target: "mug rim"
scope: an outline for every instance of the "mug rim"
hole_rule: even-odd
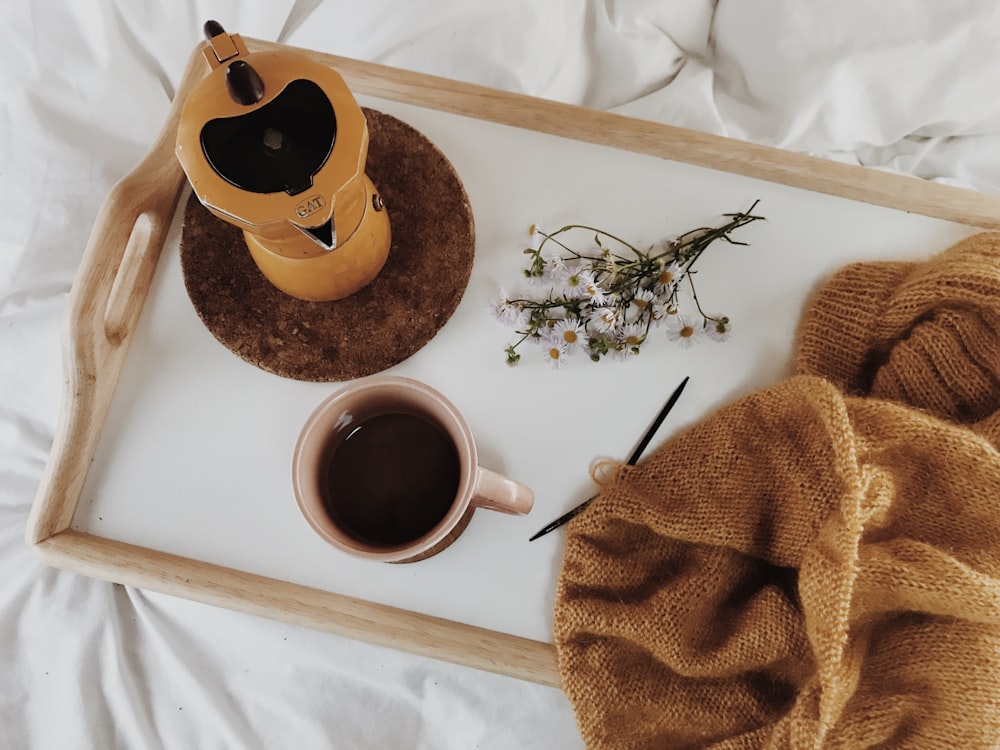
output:
[[[359,558],[387,562],[405,561],[433,549],[443,541],[461,521],[470,507],[478,471],[478,455],[469,425],[453,403],[437,390],[426,383],[409,377],[373,375],[348,384],[326,397],[313,409],[300,431],[292,456],[292,481],[295,498],[301,513],[312,528],[323,540],[342,551]],[[391,545],[379,545],[364,542],[352,536],[337,524],[323,508],[318,468],[329,437],[337,423],[333,418],[354,400],[387,388],[396,389],[406,403],[415,405],[423,415],[429,417],[445,431],[455,446],[460,462],[459,486],[449,509],[433,528],[413,540]],[[427,404],[437,406],[449,421],[445,424],[436,413],[428,413]],[[391,412],[391,408],[366,414],[365,418]]]

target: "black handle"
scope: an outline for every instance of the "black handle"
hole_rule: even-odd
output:
[[[227,89],[231,97],[237,104],[250,105],[257,103],[264,95],[264,83],[260,76],[254,68],[243,60],[236,60],[228,66],[226,74]]]
[[[205,21],[203,28],[203,32],[206,39],[210,41],[212,38],[226,32],[223,27],[218,21],[212,20]]]

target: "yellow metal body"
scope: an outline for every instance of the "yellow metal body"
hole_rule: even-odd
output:
[[[212,70],[189,96],[182,111],[175,151],[198,199],[216,216],[242,229],[251,255],[265,277],[283,292],[298,298],[316,301],[334,300],[350,295],[374,280],[386,261],[391,241],[389,218],[376,189],[364,171],[368,150],[367,119],[338,72],[292,50],[249,53],[239,34],[221,33],[206,42],[203,52]],[[208,121],[246,116],[268,104],[294,81],[311,81],[325,94],[335,114],[336,133],[331,150],[309,187],[292,195],[286,191],[256,192],[242,188],[227,179],[214,167],[203,148],[202,131]],[[238,59],[250,64],[263,83],[263,97],[249,105],[238,102],[227,92],[227,68]],[[319,240],[307,230],[327,225],[330,243]]]

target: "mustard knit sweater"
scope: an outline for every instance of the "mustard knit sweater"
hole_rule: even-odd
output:
[[[571,522],[557,590],[554,630],[563,687],[574,707],[582,735],[589,748],[986,748],[1000,744],[1000,233],[984,233],[968,239],[925,263],[863,263],[844,268],[820,289],[801,322],[795,377],[730,405],[672,440],[634,467],[621,466],[586,512]]]

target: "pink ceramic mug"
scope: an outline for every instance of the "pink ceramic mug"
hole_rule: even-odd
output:
[[[395,376],[371,376],[349,384],[322,402],[307,420],[301,432],[293,456],[293,486],[298,505],[312,528],[330,544],[357,557],[388,562],[411,562],[431,556],[448,546],[463,531],[476,507],[512,514],[528,514],[534,502],[532,489],[478,465],[478,454],[469,426],[456,407],[441,394],[421,381]]]

